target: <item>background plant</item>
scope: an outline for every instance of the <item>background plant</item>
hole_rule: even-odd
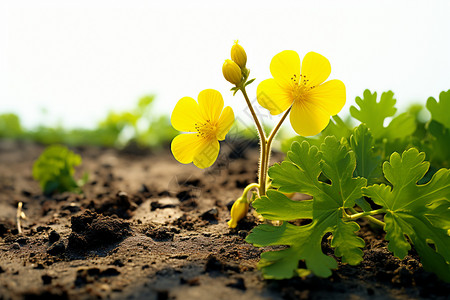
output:
[[[54,193],[60,193],[68,191],[71,192],[81,192],[80,188],[88,179],[87,172],[80,181],[76,181],[74,177],[75,167],[81,164],[82,161],[81,156],[70,151],[67,147],[59,145],[53,145],[46,148],[40,156],[35,162],[33,166],[33,177],[38,180],[45,195],[50,195]]]

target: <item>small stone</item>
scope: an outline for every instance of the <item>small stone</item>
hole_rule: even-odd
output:
[[[34,269],[45,269],[44,265],[40,263],[38,264],[37,265],[32,268]]]
[[[214,220],[218,220],[219,213],[217,208],[215,206],[214,208],[210,209],[202,214],[200,217],[204,220],[212,221]]]
[[[26,245],[28,242],[28,238],[26,237],[21,237],[17,239],[16,240],[15,242],[21,245]]]
[[[146,185],[144,184],[143,183],[138,191],[140,193],[149,193],[150,191]]]
[[[119,267],[123,267],[124,265],[123,261],[119,259],[116,259],[116,260],[111,263],[111,264]]]
[[[63,241],[60,241],[53,244],[47,249],[47,253],[51,255],[56,256],[64,253],[66,249]]]
[[[76,213],[80,211],[81,210],[80,205],[74,202],[73,202],[68,205],[62,207],[61,209],[63,210],[67,210],[72,213]]]
[[[41,277],[44,285],[52,284],[51,283],[53,278],[51,276],[44,274],[46,275],[42,275]]]
[[[122,200],[128,200],[129,197],[127,193],[122,191],[120,191],[117,193],[117,197]]]
[[[40,232],[45,231],[51,228],[47,226],[38,226],[36,229],[37,232]]]
[[[8,231],[7,227],[3,224],[0,223],[0,237],[3,237]]]
[[[120,270],[119,272],[116,268],[114,268],[110,267],[112,268],[108,268],[105,270],[101,271],[100,276],[105,276],[109,277],[112,276],[116,276],[120,274]]]
[[[32,195],[31,192],[30,192],[27,190],[22,190],[21,192],[23,196],[28,197],[30,197]]]
[[[52,244],[59,240],[60,238],[60,234],[58,233],[54,230],[53,229],[50,233],[48,238],[50,243]]]
[[[16,242],[12,244],[11,249],[17,250],[21,248],[20,247],[19,243]]]
[[[243,278],[237,278],[236,280],[232,282],[227,284],[226,286],[242,290],[243,291],[245,291],[247,289],[244,282]]]

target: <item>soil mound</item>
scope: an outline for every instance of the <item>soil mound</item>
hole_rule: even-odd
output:
[[[69,249],[74,250],[82,251],[83,249],[90,248],[101,245],[104,246],[120,241],[131,233],[128,223],[122,220],[99,214],[86,209],[82,214],[71,218],[71,226],[72,232],[69,237],[69,241],[68,245]]]

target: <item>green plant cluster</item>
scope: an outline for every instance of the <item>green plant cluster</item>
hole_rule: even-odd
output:
[[[265,196],[252,202],[255,210],[268,220],[282,221],[282,225],[263,224],[253,229],[246,241],[258,247],[273,246],[279,247],[262,253],[259,266],[265,278],[283,279],[312,272],[318,276],[327,277],[338,265],[336,260],[322,252],[322,242],[327,242],[344,264],[357,265],[362,261],[364,241],[356,234],[360,228],[355,220],[365,218],[381,226],[386,233],[385,238],[388,242],[388,248],[397,258],[404,259],[413,244],[426,270],[436,273],[439,278],[450,283],[450,170],[439,166],[449,166],[450,152],[446,146],[450,141],[450,91],[441,93],[439,101],[430,98],[426,105],[431,114],[431,120],[426,123],[419,122],[417,116],[409,112],[398,115],[385,127],[385,119],[396,114],[392,92],[383,93],[380,101],[376,102],[376,94],[365,90],[363,98],[356,98],[359,109],[352,107],[350,111],[353,117],[363,123],[352,130],[337,116],[320,137],[313,139],[300,138],[293,142],[285,160],[280,164],[276,164],[269,169],[271,188]],[[310,195],[313,200],[293,201],[284,194],[295,192]],[[298,268],[300,260],[305,262],[306,268]],[[374,215],[383,216],[384,222],[378,219]],[[425,161],[426,154],[431,163]]]
[[[8,138],[30,140],[48,145],[53,144],[63,144],[71,146],[76,146],[81,145],[86,146],[123,147],[130,143],[135,143],[143,147],[157,147],[169,142],[177,133],[170,124],[170,119],[166,116],[156,116],[152,112],[152,107],[155,97],[153,96],[145,96],[140,99],[135,107],[129,111],[119,112],[109,112],[105,119],[99,122],[97,128],[93,129],[76,129],[68,130],[62,127],[51,127],[41,126],[32,130],[24,130],[20,123],[20,119],[14,114],[4,114],[0,115],[0,138]]]
[[[293,141],[301,142],[305,140],[313,145],[320,146],[327,136],[335,136],[339,139],[344,138],[348,140],[354,129],[352,125],[354,120],[364,123],[371,132],[374,144],[374,152],[384,160],[388,159],[392,152],[402,152],[412,147],[416,148],[426,153],[427,157],[431,164],[431,168],[424,180],[430,179],[432,174],[440,167],[450,168],[450,90],[441,92],[438,101],[432,97],[427,100],[426,107],[427,111],[420,105],[413,105],[407,111],[397,115],[396,101],[393,91],[383,92],[378,102],[376,92],[372,93],[368,90],[365,90],[362,98],[356,97],[357,106],[350,107],[350,117],[344,121],[338,116],[334,116],[325,130],[316,137],[308,138],[299,136],[286,140],[282,144],[282,150],[287,153]],[[432,117],[428,120],[423,120],[422,114],[428,112]]]
[[[82,161],[81,156],[74,153],[64,146],[58,145],[53,145],[46,148],[40,156],[35,162],[33,166],[33,171],[32,171],[34,179],[38,180],[45,195],[50,195],[54,193],[60,193],[68,191],[71,192],[81,192],[80,188],[87,180],[87,174],[78,182],[73,178],[75,171],[74,167],[80,165]]]

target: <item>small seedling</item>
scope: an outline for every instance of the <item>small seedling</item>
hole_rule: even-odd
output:
[[[229,228],[237,228],[239,220],[245,217],[251,204],[266,221],[252,230],[246,241],[256,246],[285,246],[280,250],[263,251],[258,266],[265,278],[282,279],[313,274],[327,278],[338,265],[336,259],[321,252],[323,243],[327,241],[342,263],[357,265],[363,260],[364,240],[356,234],[360,228],[356,220],[363,218],[385,230],[389,251],[402,260],[413,245],[420,256],[425,269],[435,273],[439,278],[450,282],[450,170],[437,166],[448,166],[450,161],[450,113],[450,91],[441,93],[439,102],[431,97],[426,105],[432,115],[432,121],[421,125],[414,114],[408,113],[396,114],[394,94],[390,91],[382,94],[379,102],[376,94],[366,90],[363,97],[355,99],[359,108],[352,106],[350,110],[351,116],[363,124],[355,128],[335,115],[344,107],[346,99],[345,85],[339,80],[327,80],[331,70],[330,62],[322,55],[312,52],[305,55],[301,66],[299,55],[293,51],[284,51],[274,56],[270,65],[271,78],[258,84],[256,97],[259,104],[273,115],[282,115],[280,120],[267,136],[245,89],[255,79],[249,79],[250,70],[246,67],[247,55],[237,41],[231,50],[231,60],[226,60],[222,69],[225,79],[234,85],[233,94],[241,92],[250,111],[258,132],[260,147],[258,182],[249,184],[232,207]],[[189,97],[182,98],[175,107],[171,120],[175,129],[185,132],[173,140],[171,149],[175,159],[185,164],[193,162],[198,168],[207,168],[215,162],[219,152],[219,141],[224,140],[234,120],[234,115],[230,107],[225,107],[221,94],[214,90],[205,90],[198,95],[198,102]],[[293,129],[299,135],[288,142],[290,148],[285,161],[269,168],[272,142],[288,115]],[[296,193],[312,196],[311,200],[294,201],[289,198]],[[425,153],[418,150],[430,152],[431,164],[425,161]],[[306,269],[298,268],[300,259],[306,263]],[[306,225],[297,226],[299,220],[308,220]],[[386,127],[386,119],[394,117]],[[253,189],[253,197],[247,196]]]
[[[75,171],[74,167],[80,165],[82,161],[81,156],[74,153],[64,146],[58,145],[53,145],[46,148],[39,158],[35,162],[33,166],[33,177],[40,182],[42,190],[45,195],[50,195],[54,193],[61,193],[66,191],[73,192],[81,192],[80,188],[89,179],[86,172],[81,180],[77,181],[73,178]]]

